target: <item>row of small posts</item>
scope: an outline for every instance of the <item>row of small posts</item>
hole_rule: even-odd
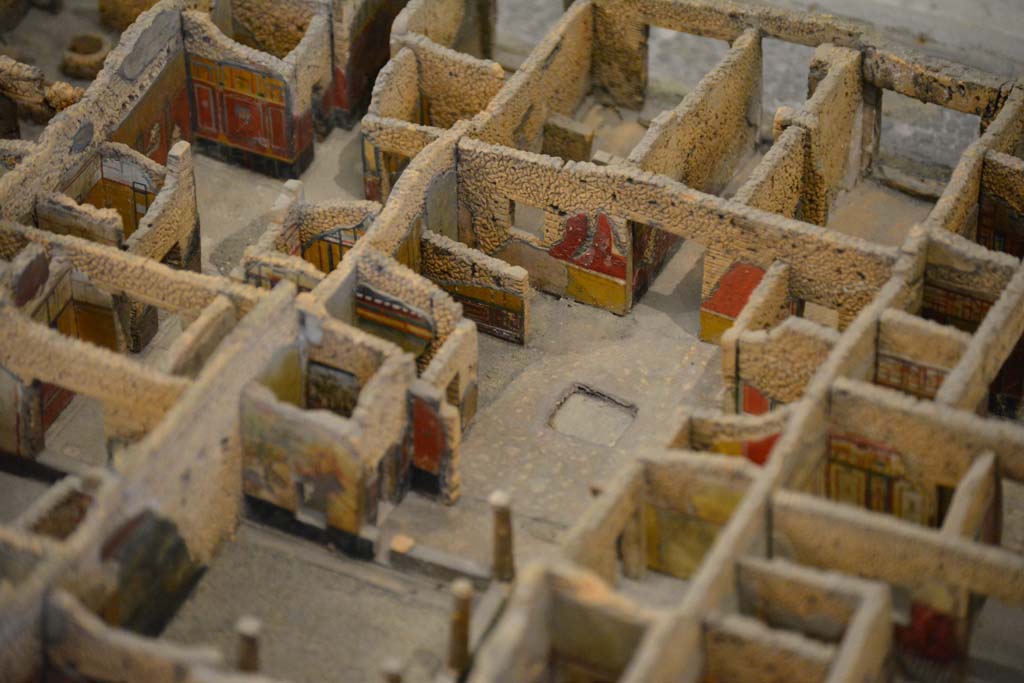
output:
[[[451,616],[447,667],[450,673],[457,677],[461,676],[468,668],[470,660],[470,623],[474,593],[472,584],[466,578],[459,578],[452,582],[451,589],[454,598]],[[515,578],[514,548],[511,503],[510,498],[505,492],[496,491],[488,498],[493,514],[493,539],[492,580],[510,584]],[[253,616],[242,616],[235,625],[238,638],[237,655],[237,667],[240,672],[257,673],[260,668],[260,644],[261,622]],[[388,659],[381,668],[382,678],[386,683],[402,683],[404,669],[400,660]]]

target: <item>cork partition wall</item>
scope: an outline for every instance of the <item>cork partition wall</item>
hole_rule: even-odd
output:
[[[1024,594],[1024,83],[906,48],[867,24],[823,14],[719,0],[575,0],[515,63],[498,48],[496,0],[172,0],[121,2],[75,4],[117,38],[94,81],[57,80],[46,65],[0,55],[0,682],[226,682],[288,680],[687,682],[1018,680]],[[973,117],[978,129],[951,169],[894,154],[882,136],[897,97]],[[666,90],[652,74],[658,30],[717,45],[702,78],[684,90]],[[770,109],[767,83],[777,45],[798,46],[801,100]],[[270,196],[227,266],[217,223]],[[60,3],[0,2],[0,28],[13,35],[46,12],[68,12]],[[315,166],[342,134],[353,144],[326,165],[362,189],[359,199],[323,186]]]

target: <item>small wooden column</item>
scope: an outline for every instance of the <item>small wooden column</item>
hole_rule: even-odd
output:
[[[491,494],[489,500],[493,513],[493,542],[492,579],[503,582],[512,582],[515,577],[513,531],[510,497],[504,492],[499,490]]]
[[[258,672],[260,667],[259,642],[262,625],[258,618],[251,616],[243,616],[236,622],[236,632],[238,636],[237,667],[239,671],[248,672]]]
[[[382,680],[386,683],[402,683],[403,677],[402,663],[397,658],[388,658],[382,665],[381,670]]]
[[[457,675],[464,673],[469,663],[469,652],[470,618],[472,606],[473,590],[471,583],[467,579],[461,578],[454,581],[451,588],[454,598],[453,607],[451,616],[448,661],[448,668]]]

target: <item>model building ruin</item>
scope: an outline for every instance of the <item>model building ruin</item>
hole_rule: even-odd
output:
[[[501,39],[499,18],[518,3],[492,0],[0,0],[0,682],[195,683],[387,681],[710,683],[1024,680],[1024,80],[955,61],[864,22],[814,11],[710,0],[547,0],[549,22],[517,52]],[[664,78],[665,39],[688,70]],[[893,143],[893,125],[925,132]],[[967,121],[962,146],[946,124]],[[775,93],[781,72],[794,97]]]

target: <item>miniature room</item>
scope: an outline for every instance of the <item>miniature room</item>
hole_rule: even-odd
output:
[[[329,273],[339,266],[345,256],[356,244],[379,213],[381,206],[375,202],[357,201],[310,202],[304,200],[302,183],[293,180],[286,183],[283,191],[272,208],[269,225],[257,243],[247,248],[239,267],[244,281],[253,285],[270,288],[280,279],[293,280],[302,292],[312,290]]]
[[[708,453],[673,450],[669,456],[659,459],[644,459],[636,466],[625,469],[598,494],[579,521],[566,535],[563,545],[566,556],[595,573],[625,595],[641,604],[653,607],[681,600],[688,580],[698,567],[753,479],[753,466],[742,459]]]
[[[398,503],[409,487],[411,475],[404,445],[408,426],[405,396],[414,375],[410,358],[394,353],[393,348],[334,322],[322,325],[320,343],[307,349],[296,346],[282,349],[260,376],[243,391],[241,409],[245,494],[295,512],[301,522],[322,528],[328,527],[353,537],[352,547],[357,547],[365,526],[383,523],[385,509]],[[379,425],[372,439],[366,432],[369,420]]]
[[[504,643],[503,647],[487,646],[477,654],[477,665],[469,679],[473,683],[515,681],[529,682],[552,681],[578,681],[590,683],[619,680],[628,668],[644,637],[658,620],[658,614],[614,593],[595,575],[575,568],[537,563],[531,567],[518,583],[500,620],[495,626],[494,643]],[[602,639],[603,647],[591,648],[583,645],[595,637]]]

